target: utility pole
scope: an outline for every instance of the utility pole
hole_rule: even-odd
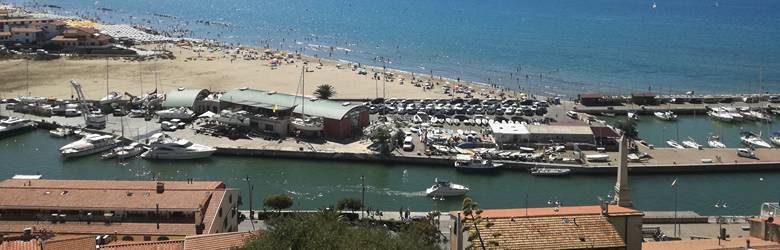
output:
[[[253,223],[254,212],[252,209],[252,195],[253,185],[251,185],[250,179],[251,178],[247,175],[245,179],[247,183],[248,187],[249,197],[248,196],[249,202],[249,208],[250,214],[249,212],[250,218],[250,223],[252,226],[253,231],[255,230],[254,221]]]

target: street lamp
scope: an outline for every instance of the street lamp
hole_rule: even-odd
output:
[[[671,185],[674,189],[674,237],[678,237],[678,225],[677,221],[678,201],[678,192],[677,179],[675,178]]]
[[[365,212],[366,208],[365,203],[365,190],[366,192],[365,185],[365,179],[363,175],[362,174],[360,178],[361,180],[362,195],[361,202],[361,215],[364,219],[365,217]]]
[[[722,222],[723,218],[722,217],[722,213],[719,213],[717,220],[718,226],[719,224],[718,239],[718,245],[722,244],[721,243],[721,240],[725,239],[725,233],[723,233]],[[728,204],[724,201],[718,200],[713,206],[717,209],[724,209],[724,210],[728,208]]]
[[[246,183],[247,181],[249,195],[248,200],[249,198],[249,208],[250,214],[249,212],[250,221],[251,226],[252,224],[253,231],[255,230],[255,226],[253,220],[254,215],[254,211],[252,209],[252,195],[253,185],[251,185],[250,181],[250,177],[247,175],[245,179]]]

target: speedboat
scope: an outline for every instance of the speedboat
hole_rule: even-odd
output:
[[[494,171],[503,166],[503,164],[495,163],[488,159],[482,159],[481,157],[462,154],[456,155],[456,160],[454,164],[456,170],[468,172],[490,172]]]
[[[162,121],[163,120],[176,119],[187,120],[191,119],[195,114],[194,111],[191,110],[187,108],[182,107],[180,108],[169,108],[171,109],[157,111],[156,113]]]
[[[628,118],[634,120],[640,120],[640,119],[639,115],[635,112],[628,112],[627,115]]]
[[[689,148],[702,149],[702,145],[698,144],[693,138],[689,137],[688,136],[688,140],[683,140],[682,143],[683,146]]]
[[[127,146],[121,147],[119,149],[116,153],[116,157],[120,160],[122,160],[137,156],[141,154],[146,150],[143,146],[142,144],[135,142]]]
[[[672,121],[677,119],[679,117],[671,111],[663,111],[665,112],[657,111],[659,112],[654,112],[654,115],[658,118],[665,121]]]
[[[73,132],[71,129],[64,127],[59,127],[57,128],[49,131],[50,135],[56,137],[63,138],[65,137],[73,134]]]
[[[26,131],[35,127],[35,123],[29,120],[20,118],[10,117],[8,119],[0,120],[0,138],[8,136]]]
[[[114,148],[121,142],[110,135],[88,134],[81,139],[72,143],[66,145],[60,148],[61,156],[66,157],[64,158],[83,156],[94,154],[109,150]]]
[[[100,104],[104,105],[106,104],[110,104],[116,102],[120,100],[122,96],[118,93],[116,92],[111,92],[106,96],[104,97],[99,100]]]
[[[673,140],[667,140],[666,142],[670,147],[678,149],[683,149],[686,148],[677,142],[678,141]]]
[[[149,150],[140,155],[141,157],[147,159],[194,159],[210,157],[216,150],[215,148],[199,144],[196,144],[188,140],[175,138],[162,133],[156,133],[150,137]]]
[[[720,141],[719,136],[712,136],[708,138],[708,145],[712,148],[726,148],[726,145]]]
[[[529,174],[536,176],[562,176],[570,174],[571,170],[570,169],[560,168],[546,168],[534,167],[529,170]]]
[[[740,138],[741,141],[744,145],[755,148],[771,148],[772,146],[768,143],[760,138],[760,137],[761,136],[751,132],[742,132],[742,136]]]
[[[426,189],[426,195],[432,197],[445,197],[462,196],[471,190],[468,187],[450,182],[446,180],[441,180],[437,178],[432,186]]]
[[[776,132],[774,132],[772,136],[770,138],[770,142],[773,144],[777,146],[780,146],[780,131]]]

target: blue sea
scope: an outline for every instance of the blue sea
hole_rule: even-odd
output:
[[[658,0],[653,10],[653,1],[625,0],[423,0],[368,1],[364,0],[264,0],[260,1],[240,0],[54,0],[24,1],[16,0],[11,3],[30,5],[54,4],[63,8],[50,10],[65,14],[83,15],[111,23],[133,23],[169,30],[175,27],[191,30],[190,37],[212,39],[225,42],[285,49],[319,57],[345,60],[438,76],[495,84],[540,94],[575,95],[586,90],[625,94],[634,91],[651,91],[663,93],[678,93],[694,90],[698,93],[734,93],[780,92],[780,0]],[[230,23],[229,27],[201,24],[198,20]],[[161,17],[153,14],[171,15],[177,18]]]

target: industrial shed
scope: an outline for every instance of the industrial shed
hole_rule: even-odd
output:
[[[205,89],[194,89],[178,88],[178,89],[170,91],[166,93],[166,98],[162,105],[163,108],[172,108],[185,107],[191,109],[197,113],[201,113],[207,111],[206,107],[204,107],[199,103],[202,101],[209,95],[209,91]]]
[[[589,126],[579,125],[533,125],[510,123],[492,123],[490,126],[496,143],[501,149],[506,145],[525,145],[535,143],[565,143],[569,142],[580,143],[594,143],[594,136],[593,132]]]

